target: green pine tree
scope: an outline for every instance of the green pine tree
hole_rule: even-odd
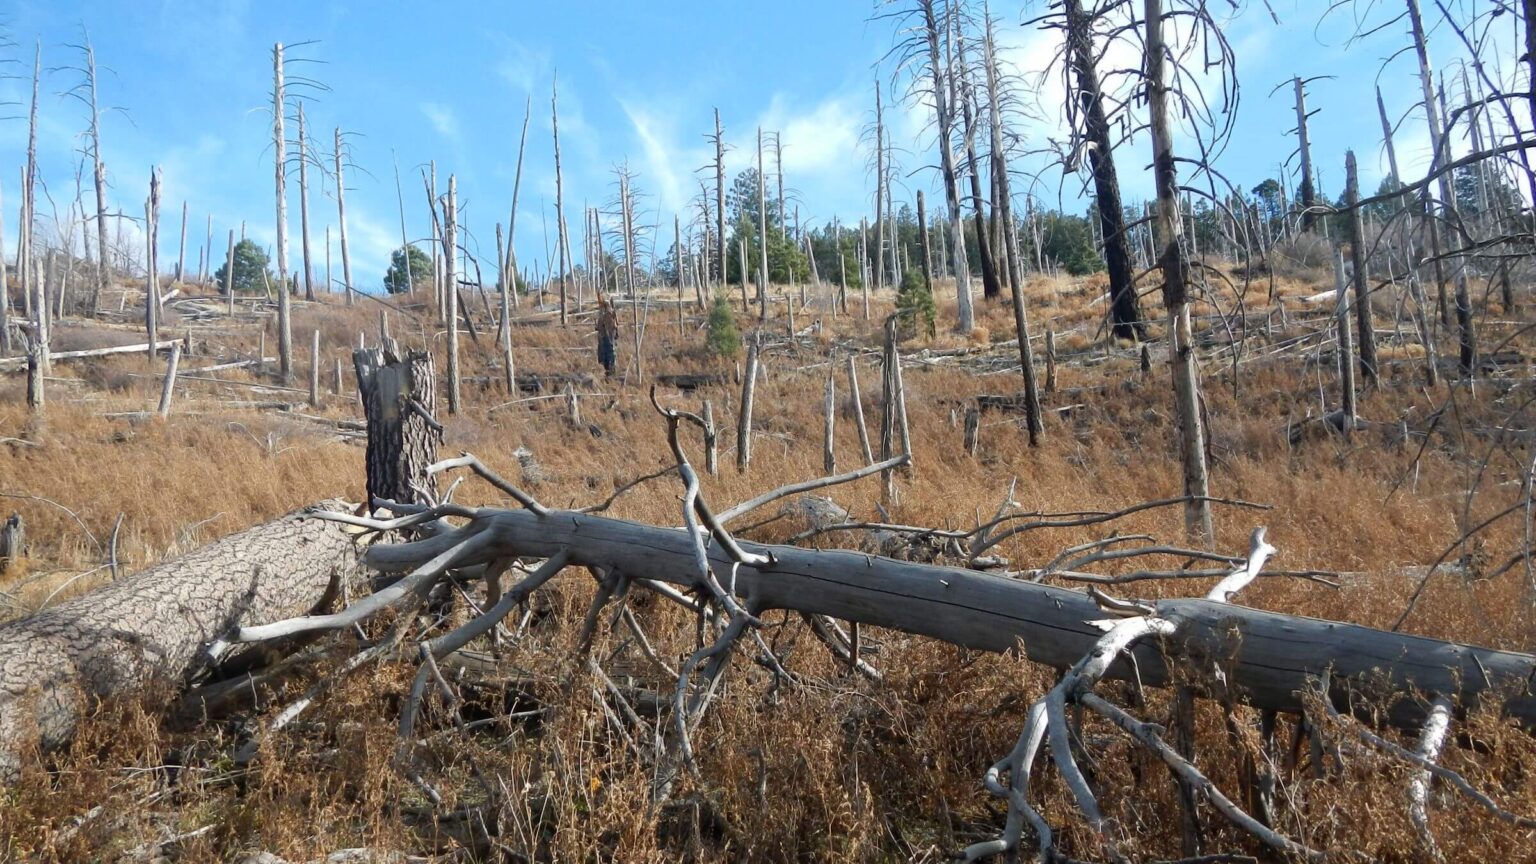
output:
[[[899,324],[905,336],[921,334],[931,337],[936,336],[936,305],[923,273],[917,268],[909,268],[904,274],[898,293],[896,303]]]
[[[733,357],[739,352],[741,341],[734,314],[729,300],[724,293],[716,293],[708,318],[706,345],[711,354],[721,357]]]

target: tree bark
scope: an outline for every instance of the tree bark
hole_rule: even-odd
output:
[[[1107,273],[1110,281],[1112,330],[1117,338],[1140,341],[1146,337],[1139,302],[1133,283],[1134,269],[1124,219],[1124,213],[1113,154],[1113,140],[1103,101],[1089,19],[1080,0],[1064,0],[1068,29],[1068,43],[1078,87],[1078,100],[1083,111],[1089,163],[1093,177]]]
[[[1209,544],[1213,539],[1203,423],[1201,418],[1198,373],[1193,343],[1187,293],[1188,267],[1181,245],[1182,224],[1179,215],[1177,167],[1173,154],[1171,129],[1168,116],[1162,0],[1145,0],[1146,82],[1157,194],[1155,229],[1158,263],[1164,280],[1163,299],[1169,318],[1169,348],[1183,476],[1183,492],[1188,498],[1185,509],[1187,535],[1200,543]]]
[[[309,158],[306,134],[305,116],[302,101],[297,108],[297,121],[298,175],[300,196],[301,244],[303,275],[303,282],[306,300],[311,302],[315,300],[309,221],[307,170]]]
[[[436,495],[435,479],[425,469],[436,461],[437,447],[442,439],[441,427],[435,424],[435,386],[432,357],[429,352],[410,352],[403,359],[388,355],[381,349],[358,348],[353,355],[360,399],[364,409],[367,429],[367,443],[365,455],[367,493],[370,502],[377,500],[418,503]]]
[[[293,371],[291,313],[288,276],[285,174],[286,163],[284,73],[283,44],[275,43],[274,51],[273,129],[275,154],[276,221],[276,244],[278,303],[279,371],[281,380],[285,385],[291,382]]]
[[[450,175],[448,191],[444,206],[443,253],[445,260],[445,320],[447,328],[447,393],[448,413],[458,414],[460,397],[458,321],[457,258],[457,210],[456,175]]]
[[[1301,211],[1301,228],[1304,233],[1312,231],[1316,218],[1314,210],[1315,202],[1315,190],[1307,124],[1307,116],[1304,85],[1300,77],[1293,77],[1301,175],[1300,186],[1298,192]]]
[[[945,83],[945,67],[939,46],[940,26],[935,8],[935,0],[920,0],[925,39],[928,45],[928,65],[931,78],[942,170],[949,213],[950,244],[957,295],[957,330],[967,334],[974,329],[974,313],[969,281],[969,267],[965,253],[957,174],[952,145],[952,116]]]
[[[341,502],[325,502],[314,508],[247,530],[60,605],[0,627],[0,782],[15,782],[26,750],[34,743],[51,750],[67,742],[78,719],[98,701],[157,681],[180,682],[202,664],[204,645],[235,627],[278,620],[311,610],[328,601],[339,581],[356,563],[356,551],[350,536],[333,523],[303,516],[314,510],[343,511]]]
[[[1349,227],[1358,337],[1358,348],[1361,371],[1370,386],[1378,386],[1378,369],[1371,311],[1365,249],[1365,234],[1358,204],[1360,199],[1357,163],[1355,153],[1351,150],[1346,152],[1346,180],[1345,203],[1349,210]]]

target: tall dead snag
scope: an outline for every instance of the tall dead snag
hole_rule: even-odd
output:
[[[152,170],[148,197],[145,206],[145,254],[146,258],[145,315],[149,359],[153,362],[158,335],[158,316],[160,305],[156,252],[160,198],[160,173],[157,168]]]
[[[727,271],[727,240],[725,230],[725,191],[724,184],[725,176],[724,159],[725,147],[719,109],[714,108],[715,131],[712,140],[715,146],[715,159],[713,164],[716,180],[716,250],[718,273],[722,285],[727,285],[729,278]]]
[[[458,329],[458,299],[456,261],[457,215],[456,175],[450,175],[447,196],[443,204],[444,228],[442,233],[445,264],[445,321],[447,329],[447,393],[448,413],[458,414],[460,402],[459,350]]]
[[[947,31],[947,24],[940,20],[952,12],[937,8],[943,0],[915,0],[916,12],[921,18],[919,35],[908,44],[907,53],[914,59],[921,58],[923,68],[919,75],[928,77],[927,94],[931,99],[937,126],[939,147],[949,221],[949,240],[953,275],[956,281],[957,311],[957,331],[967,333],[974,329],[974,314],[969,275],[969,267],[965,249],[957,170],[953,148],[953,118],[946,64],[940,46],[941,35]]]
[[[1076,82],[1075,99],[1069,100],[1068,106],[1076,109],[1076,120],[1082,124],[1083,143],[1076,149],[1087,151],[1087,159],[1094,181],[1097,209],[1111,299],[1110,314],[1113,333],[1117,338],[1140,341],[1146,334],[1134,281],[1134,270],[1113,152],[1113,140],[1097,66],[1097,56],[1091,27],[1093,19],[1086,13],[1081,0],[1064,0],[1063,6],[1067,28],[1067,50]]]
[[[991,18],[987,15],[983,58],[990,101],[990,136],[992,148],[992,168],[1001,199],[1009,250],[1005,256],[1011,271],[1016,271],[1018,262],[1017,237],[1012,225],[1011,212],[1007,206],[1008,184],[1006,165],[1001,149],[1003,139],[999,99],[1000,79],[997,70]],[[1010,272],[1009,281],[1023,379],[1028,437],[1031,446],[1038,446],[1043,432],[1043,419],[1020,273]],[[978,230],[981,234],[981,223],[978,219]]]
[[[744,473],[750,465],[752,445],[752,417],[754,401],[755,383],[758,371],[759,340],[754,336],[750,345],[743,374],[741,403],[738,417],[736,462],[738,471]]]
[[[235,313],[235,296],[233,282],[235,238],[235,231],[232,227],[228,233],[228,241],[225,266],[226,273],[224,281],[224,291],[226,295],[228,307],[228,313],[232,318]]]
[[[1428,54],[1426,37],[1417,0],[1407,0],[1407,9],[1417,57],[1423,102],[1434,156],[1430,170],[1441,169],[1452,160],[1446,131],[1442,126],[1433,85],[1432,68]],[[1437,182],[1439,202],[1426,184],[1423,192],[1432,253],[1443,307],[1445,283],[1440,245],[1440,215],[1433,212],[1436,207],[1444,211],[1444,218],[1453,225],[1459,222],[1451,172],[1442,170]],[[1465,261],[1456,255],[1448,261],[1454,270],[1456,319],[1460,343],[1459,366],[1462,376],[1470,378],[1476,374],[1476,338],[1467,284]]]
[[[531,93],[525,104],[525,116],[521,131],[505,253],[501,259],[502,281],[500,345],[502,349],[506,387],[510,398],[515,398],[517,392],[511,334],[510,307],[518,304],[517,293],[518,271],[515,247],[517,212],[520,193],[523,159],[526,149],[527,133],[531,117]],[[498,243],[501,235],[498,226]]]
[[[158,414],[162,419],[168,417],[173,399],[182,347],[182,343],[176,342],[172,346],[162,384],[162,390],[157,410]]]
[[[185,252],[186,248],[188,205],[184,199],[183,204],[178,258],[174,278],[177,283],[184,281]]]
[[[1311,232],[1316,220],[1316,197],[1307,123],[1309,115],[1306,109],[1304,82],[1300,77],[1294,77],[1295,105],[1301,176],[1298,192],[1299,204],[1301,211],[1300,225],[1303,232]]]
[[[9,354],[12,349],[9,320],[11,299],[10,300],[9,280],[0,275],[0,357]],[[0,250],[5,249],[4,234],[4,222],[3,183],[0,183]]]
[[[757,133],[757,140],[759,227],[759,267],[758,290],[759,316],[760,321],[767,319],[767,290],[769,278],[768,256],[767,215],[766,195],[763,165],[763,134],[760,126]]]
[[[1187,534],[1197,542],[1210,543],[1213,538],[1203,423],[1201,418],[1199,383],[1188,301],[1188,266],[1182,247],[1182,220],[1179,214],[1178,182],[1169,117],[1162,0],[1144,0],[1145,20],[1146,89],[1154,157],[1153,164],[1157,193],[1154,229],[1158,265],[1164,281],[1163,298],[1169,321],[1169,350],[1182,466]]]
[[[568,324],[568,297],[567,284],[570,267],[563,203],[563,175],[562,171],[558,129],[557,88],[557,72],[552,81],[551,92],[551,110],[556,182],[556,201],[557,243],[556,256],[559,260],[560,300],[559,320],[562,327]]]
[[[884,206],[887,178],[885,158],[885,137],[881,88],[877,79],[875,83],[875,148],[876,182],[875,199],[876,245],[877,249],[874,265],[874,283],[877,290],[884,287],[885,269],[883,255],[885,244],[885,219]],[[869,317],[866,303],[866,319]]]
[[[1358,336],[1358,348],[1361,371],[1370,386],[1379,385],[1374,333],[1371,319],[1370,292],[1366,263],[1365,238],[1359,204],[1360,197],[1357,164],[1355,153],[1351,150],[1346,152],[1346,178],[1345,203],[1348,210],[1349,233]]]
[[[275,621],[315,609],[334,596],[337,583],[352,572],[358,555],[351,536],[334,523],[312,518],[317,511],[341,512],[347,505],[327,501],[318,506],[241,532],[42,612],[0,626],[0,782],[14,782],[22,771],[22,754],[36,744],[49,751],[68,742],[77,721],[102,699],[142,687],[155,680],[178,684],[206,662],[204,647],[232,627]]]
[[[400,359],[379,348],[358,348],[352,355],[367,428],[367,442],[365,458],[369,504],[383,500],[403,503],[436,500],[435,479],[426,469],[435,462],[443,428],[435,420],[435,385],[432,355],[428,352],[410,352]]]
[[[1011,180],[1008,173],[1007,152],[1003,133],[1002,110],[1003,77],[999,71],[995,48],[994,20],[988,10],[986,14],[984,36],[984,62],[989,105],[990,162],[995,198],[992,221],[997,227],[1006,262],[1005,271],[1010,287],[1015,290],[1015,303],[1019,300],[1018,292],[1022,285],[1023,276],[1018,236],[1011,208]]]
[[[305,115],[302,101],[297,105],[297,142],[298,174],[300,198],[301,242],[304,292],[306,301],[315,301],[309,223],[307,168],[310,157],[306,135]]]
[[[291,382],[293,372],[291,310],[288,280],[286,205],[286,161],[287,149],[284,129],[285,119],[285,105],[283,45],[279,41],[273,48],[274,79],[272,111],[275,156],[276,222],[276,252],[278,308],[279,373],[284,384]]]
[[[1340,378],[1341,401],[1339,429],[1346,439],[1351,437],[1356,425],[1357,411],[1357,401],[1353,343],[1349,317],[1350,300],[1342,250],[1335,246],[1334,255],[1336,313],[1338,336],[1337,364]]]
[[[958,54],[957,89],[962,113],[965,156],[971,191],[974,224],[983,284],[983,297],[991,299],[1001,295],[1001,285],[994,256],[994,251],[986,221],[980,166],[976,151],[977,121],[976,114],[979,109],[969,66],[966,57],[966,41],[963,35],[958,40]],[[954,15],[952,25],[958,32],[960,24]]]
[[[346,217],[343,138],[341,128],[337,127],[334,133],[334,162],[339,234],[343,276],[347,305],[353,305],[354,290],[351,273]]]
[[[87,314],[93,317],[109,284],[109,267],[107,222],[108,216],[106,197],[106,172],[101,153],[100,110],[94,49],[87,34],[80,45],[76,46],[83,54],[83,80],[67,93],[84,103],[89,113],[89,123],[85,136],[88,155],[91,160],[96,207],[93,218],[96,236],[96,280]]]
[[[39,294],[45,293],[46,273],[40,278],[36,271],[36,255],[33,246],[36,236],[36,146],[38,111],[38,95],[41,69],[40,62],[41,44],[39,39],[35,50],[31,100],[29,113],[27,154],[23,177],[21,231],[17,262],[24,293],[35,283]]]

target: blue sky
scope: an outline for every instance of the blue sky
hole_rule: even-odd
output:
[[[733,152],[726,157],[730,175],[750,164],[756,127],[782,132],[786,177],[806,223],[867,214],[872,185],[863,135],[872,118],[875,80],[890,84],[890,65],[876,67],[896,38],[891,22],[870,19],[874,6],[860,0],[759,4],[684,2],[497,3],[221,2],[214,0],[111,2],[12,0],[4,21],[28,70],[34,42],[41,39],[44,69],[77,63],[82,22],[96,49],[103,103],[123,109],[104,117],[103,144],[114,208],[141,214],[151,165],[165,172],[160,261],[174,261],[182,199],[190,202],[189,261],[194,261],[210,213],[218,256],[227,230],[245,220],[249,236],[266,245],[275,239],[269,115],[272,43],[317,40],[290,53],[324,62],[291,67],[290,74],[311,74],[332,88],[306,108],[312,132],[326,152],[335,126],[356,134],[347,197],[355,283],[374,290],[401,235],[393,168],[398,161],[405,193],[407,233],[414,240],[428,233],[419,168],[435,158],[441,187],[455,173],[470,229],[486,261],[494,257],[494,223],[507,220],[525,100],[534,97],[516,239],[521,264],[544,266],[544,222],[552,217],[555,190],[549,109],[549,85],[558,68],[567,219],[579,227],[583,204],[603,205],[615,195],[614,167],[627,162],[638,175],[641,223],[663,223],[661,250],[670,243],[672,214],[699,192],[695,171],[712,157],[706,139],[718,106]],[[1417,101],[1412,59],[1402,55],[1381,73],[1381,61],[1406,43],[1405,24],[1351,46],[1317,26],[1324,2],[1272,0],[1279,26],[1258,5],[1225,22],[1243,90],[1235,133],[1218,166],[1244,189],[1275,173],[1294,148],[1290,90],[1269,91],[1292,76],[1336,75],[1311,86],[1314,155],[1325,191],[1339,193],[1345,148],[1356,148],[1368,192],[1385,172],[1373,91],[1379,79],[1394,117]],[[39,170],[62,209],[72,196],[84,108],[58,95],[75,82],[75,72],[45,73],[40,107]],[[897,104],[889,118],[908,201],[919,187],[940,201],[932,132],[923,105]],[[1038,69],[1056,37],[1020,26],[1027,12],[1019,3],[996,0],[1004,61],[1023,72]],[[7,256],[14,247],[19,169],[25,156],[25,122],[0,120],[0,186],[5,192]],[[1119,158],[1128,199],[1151,194],[1146,141],[1138,137]],[[1053,138],[1060,86],[1051,80],[1036,88],[1042,117],[1022,129],[1034,146]],[[1047,171],[1040,179],[1046,204],[1080,212],[1082,180]],[[1428,162],[1428,138],[1419,117],[1411,116],[1400,133],[1400,158],[1410,166]],[[319,269],[324,226],[335,223],[334,198],[312,190],[310,204]],[[1436,64],[1446,67],[1462,54],[1447,28],[1436,28],[1430,49]],[[299,261],[297,183],[289,181],[290,261]],[[0,80],[0,100],[24,98],[28,82]],[[1347,31],[1350,13],[1338,13],[1328,24]],[[1513,52],[1500,52],[1509,76]]]

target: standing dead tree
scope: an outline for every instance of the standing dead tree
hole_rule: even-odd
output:
[[[291,307],[288,282],[286,181],[287,143],[284,132],[286,108],[284,76],[284,45],[280,42],[273,46],[273,73],[274,77],[272,107],[276,202],[276,264],[277,270],[279,374],[282,382],[287,385],[292,379],[293,369]]]
[[[569,301],[567,284],[570,277],[569,243],[567,234],[563,203],[563,176],[560,151],[558,126],[558,81],[556,73],[551,85],[551,113],[556,183],[556,200],[557,246],[555,253],[558,259],[560,285],[559,290],[559,319],[562,327],[568,324],[568,305]]]
[[[84,55],[82,65],[74,69],[82,75],[81,80],[64,94],[83,103],[89,112],[89,121],[85,134],[86,155],[90,158],[93,168],[92,172],[96,206],[93,220],[96,232],[96,281],[87,313],[94,316],[100,304],[101,296],[109,286],[110,267],[108,249],[106,188],[107,184],[106,170],[101,151],[101,107],[98,95],[98,78],[94,49],[87,33],[82,33],[82,43],[68,46]]]
[[[1019,254],[1016,232],[1008,202],[1010,195],[1006,161],[1002,148],[1003,137],[1001,109],[1002,77],[998,68],[992,22],[988,11],[984,26],[983,60],[989,98],[989,116],[992,157],[991,164],[1000,203],[1008,250],[1005,256],[1009,270],[1009,282],[1019,349],[1024,390],[1027,432],[1031,446],[1038,446],[1043,433],[1043,417],[1023,293],[1022,276],[1018,271]],[[925,229],[923,240],[925,260],[927,256]]]
[[[1433,84],[1433,72],[1428,53],[1427,40],[1417,0],[1406,0],[1409,23],[1417,57],[1423,104],[1434,157],[1432,168],[1451,162],[1448,134],[1442,126]],[[1438,178],[1438,199],[1427,185],[1423,195],[1429,239],[1442,310],[1445,306],[1445,279],[1443,269],[1446,262],[1441,254],[1440,222],[1459,223],[1459,217],[1451,173],[1442,171]],[[1464,261],[1451,256],[1448,263],[1453,267],[1455,283],[1455,309],[1460,345],[1459,366],[1462,377],[1472,377],[1476,372],[1477,345]],[[1436,213],[1437,209],[1444,211],[1444,217]]]
[[[340,127],[336,127],[334,134],[334,148],[333,152],[338,220],[343,277],[347,305],[353,305],[355,290],[351,273],[347,226],[345,196],[346,190],[344,169],[346,161],[343,134]]]
[[[971,192],[971,200],[978,256],[982,272],[983,296],[990,299],[1001,296],[1001,287],[991,234],[987,226],[982,182],[981,161],[977,156],[976,138],[978,134],[980,106],[973,80],[971,64],[967,60],[967,37],[963,30],[964,15],[954,14],[950,16],[950,25],[955,32],[956,52],[955,88],[960,107],[963,124],[964,151]]]
[[[442,248],[445,263],[446,285],[444,290],[445,306],[444,318],[447,329],[447,401],[449,414],[458,414],[460,406],[460,382],[458,320],[457,249],[457,230],[458,224],[456,175],[450,175],[447,195],[442,204],[443,214]]]
[[[974,311],[965,246],[959,190],[959,176],[954,153],[954,115],[951,95],[953,70],[946,61],[940,44],[950,30],[949,17],[957,12],[953,0],[912,0],[911,5],[884,16],[892,19],[897,23],[899,40],[888,55],[897,58],[896,74],[911,74],[908,99],[927,100],[935,115],[942,173],[948,210],[949,240],[953,275],[956,281],[957,313],[956,330],[966,334],[974,329]]]
[[[145,318],[149,359],[153,362],[158,336],[158,324],[161,299],[159,288],[157,253],[158,226],[161,190],[160,172],[158,168],[152,168],[148,196],[145,205],[145,263],[146,267],[145,298]]]
[[[1085,9],[1082,0],[1063,0],[1060,20],[1040,19],[1044,26],[1065,29],[1063,75],[1069,97],[1065,103],[1066,115],[1074,137],[1062,165],[1071,172],[1086,164],[1092,176],[1110,295],[1110,321],[1114,337],[1137,341],[1146,337],[1139,300],[1134,285],[1134,267],[1116,168],[1112,127],[1119,112],[1106,108],[1109,98],[1104,91],[1098,69],[1098,50],[1094,22],[1109,22],[1110,17]]]

